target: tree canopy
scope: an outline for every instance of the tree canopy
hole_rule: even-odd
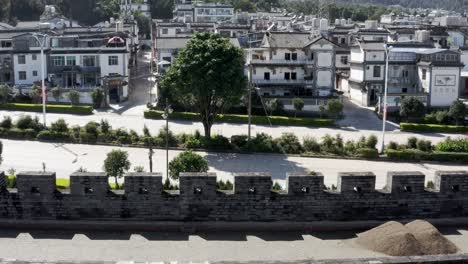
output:
[[[234,46],[229,40],[217,34],[209,33],[196,33],[189,41],[185,49],[180,52],[175,62],[163,78],[161,84],[161,90],[162,96],[168,98],[171,103],[176,102],[180,103],[188,108],[194,109],[200,113],[201,120],[204,126],[205,136],[210,138],[211,134],[211,128],[217,115],[223,110],[240,102],[241,97],[246,93],[246,78],[243,71],[244,67],[243,51],[239,48]]]

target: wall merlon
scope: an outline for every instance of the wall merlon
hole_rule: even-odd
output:
[[[75,172],[70,177],[70,191],[72,195],[91,196],[104,196],[108,194],[110,190],[107,174],[106,173],[92,172]]]
[[[287,173],[287,179],[286,183],[287,183],[286,189],[290,195],[312,195],[320,193],[325,189],[324,178],[323,174],[317,172],[314,176],[307,173]]]
[[[387,172],[387,183],[386,188],[393,194],[404,194],[402,193],[410,194],[414,194],[421,193],[425,192],[425,175],[420,172]]]
[[[21,195],[27,196],[36,195],[51,195],[55,193],[56,189],[56,174],[53,172],[21,172],[17,174],[16,182],[18,193]]]
[[[125,184],[124,186],[125,194],[142,195],[159,195],[162,191],[162,173],[129,173],[125,175]]]
[[[366,193],[375,192],[376,175],[371,172],[344,172],[338,174],[338,181],[337,188],[338,192],[343,193]]]
[[[193,198],[208,197],[212,197],[216,196],[217,186],[217,179],[215,173],[181,173],[179,178],[180,194],[182,196],[190,199]]]
[[[434,183],[436,191],[443,193],[449,194],[460,193],[468,193],[468,171],[454,171],[450,172],[446,171],[439,171],[435,173]]]
[[[238,173],[234,174],[234,194],[253,195],[262,195],[269,196],[271,193],[272,185],[272,181],[271,174],[267,173],[257,173],[254,172],[250,173]]]

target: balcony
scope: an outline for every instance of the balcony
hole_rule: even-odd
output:
[[[262,86],[263,85],[313,85],[314,80],[303,80],[305,79],[299,80],[292,80],[278,79],[274,79],[266,80],[260,79],[258,80],[254,80],[252,81],[254,84]]]
[[[413,79],[408,78],[390,77],[389,80],[389,84],[392,85],[410,85],[414,83]]]
[[[252,59],[250,62],[250,64],[255,65],[295,65],[299,66],[306,65],[310,65],[314,64],[314,60],[268,60],[256,59]]]

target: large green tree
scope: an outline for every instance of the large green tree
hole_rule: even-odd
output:
[[[106,159],[105,159],[103,167],[105,171],[108,175],[110,177],[114,177],[115,185],[118,190],[119,188],[118,179],[123,177],[123,176],[130,168],[131,164],[128,158],[128,152],[120,150],[112,150],[112,151],[108,153]]]
[[[400,109],[400,116],[410,121],[415,121],[419,120],[423,118],[426,112],[426,108],[424,104],[418,98],[414,97],[407,97],[402,100],[402,101]]]
[[[176,102],[195,109],[199,112],[204,127],[205,137],[211,137],[211,128],[216,118],[217,114],[227,107],[238,104],[242,96],[246,91],[246,79],[243,71],[244,67],[243,50],[234,46],[229,40],[224,38],[217,34],[209,33],[199,33],[194,35],[185,48],[179,54],[174,64],[169,70],[162,80],[161,85],[161,89],[162,95],[167,97],[172,102]]]

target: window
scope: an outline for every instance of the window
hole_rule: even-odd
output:
[[[408,78],[409,76],[409,71],[407,70],[403,70],[402,73],[402,77],[404,78]]]
[[[428,70],[424,69],[422,71],[422,80],[426,80],[427,76],[427,71]]]
[[[64,66],[65,62],[65,60],[63,56],[53,56],[51,57],[52,65],[55,66]]]
[[[37,60],[37,55],[35,54],[32,55],[32,60],[35,61]]]
[[[26,56],[24,55],[19,55],[18,58],[18,64],[26,64]]]
[[[109,66],[116,65],[120,64],[118,62],[118,56],[109,56],[108,62]]]
[[[289,72],[285,72],[284,75],[284,79],[286,80],[290,80],[291,78],[291,74]]]
[[[314,53],[312,52],[310,56],[310,59],[313,60],[314,60]]]
[[[374,66],[373,73],[373,77],[377,78],[381,77],[381,66]]]
[[[67,56],[66,58],[66,62],[67,66],[75,66],[76,64],[76,57],[74,56]]]
[[[265,72],[264,75],[264,80],[270,80],[270,72]]]
[[[292,72],[291,75],[291,79],[293,80],[297,80],[297,73],[296,72]]]
[[[26,80],[27,78],[26,72],[24,71],[20,71],[18,75],[19,75],[19,80]]]
[[[297,53],[292,53],[292,60],[296,61],[297,59]]]
[[[12,47],[12,42],[10,41],[1,41],[1,47],[4,48],[8,48]]]
[[[291,54],[289,53],[285,53],[285,60],[291,60]]]
[[[346,44],[346,39],[344,38],[341,39],[341,44]]]
[[[408,92],[408,88],[402,88],[402,93],[407,93]]]
[[[94,56],[83,56],[83,66],[88,67],[95,67],[96,65],[96,57]]]
[[[341,63],[345,65],[349,64],[348,63],[348,57],[346,56],[341,56],[340,59]]]
[[[33,71],[32,74],[35,78],[36,77],[38,76],[38,72],[37,71]]]

